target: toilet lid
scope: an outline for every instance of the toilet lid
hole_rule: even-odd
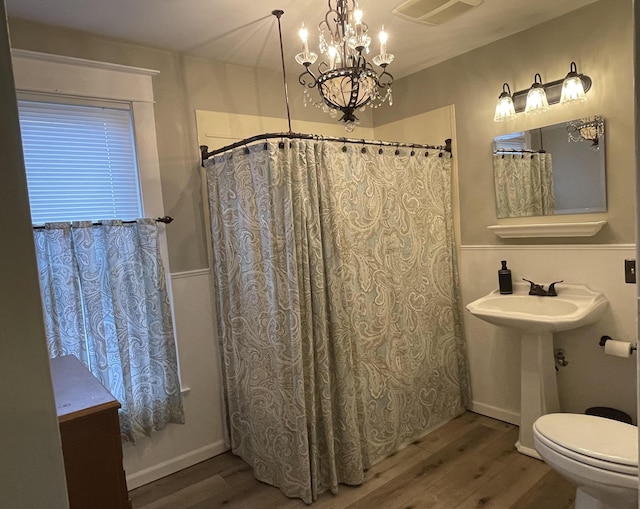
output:
[[[534,424],[534,430],[549,440],[572,452],[588,457],[616,464],[634,467],[638,467],[638,427],[598,416],[564,413],[542,415]]]

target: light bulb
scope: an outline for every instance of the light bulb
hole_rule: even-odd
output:
[[[329,65],[330,69],[334,69],[335,68],[336,62],[338,56],[338,52],[337,48],[333,45],[329,45],[328,48]]]
[[[500,95],[496,106],[494,118],[494,122],[498,122],[512,120],[516,117],[515,109],[508,83],[503,83],[503,91]]]
[[[380,47],[380,51],[381,55],[386,55],[387,45],[388,35],[385,31],[383,25],[379,34]]]
[[[542,86],[542,82],[540,74],[536,73],[533,83],[527,95],[525,110],[525,113],[535,113],[547,111],[549,107],[548,101],[544,87]]]
[[[303,43],[308,42],[308,31],[304,25],[304,23],[302,23],[301,28],[299,31],[299,35],[301,40]]]
[[[584,87],[580,77],[577,73],[577,70],[575,62],[571,62],[570,71],[565,78],[562,85],[560,104],[562,105],[574,102],[582,102],[586,101],[586,97]]]
[[[315,62],[317,58],[317,54],[309,52],[308,39],[308,31],[304,25],[303,22],[298,33],[302,43],[302,52],[296,55],[295,58],[296,62],[307,67]]]

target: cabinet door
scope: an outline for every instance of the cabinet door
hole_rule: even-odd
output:
[[[71,509],[124,509],[129,507],[125,476],[122,465],[122,452],[118,418],[116,408],[84,416],[62,423],[60,429],[70,505]]]

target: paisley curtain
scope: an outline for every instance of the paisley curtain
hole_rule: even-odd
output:
[[[532,216],[553,215],[555,206],[551,153],[504,154],[496,153],[494,157],[494,177],[498,218]]]
[[[468,373],[461,321],[452,221],[450,160],[448,154],[403,151],[375,146],[344,146],[338,142],[294,140],[290,143],[263,143],[228,152],[206,163],[212,234],[215,281],[232,452],[249,462],[257,479],[279,487],[286,495],[312,502],[323,491],[337,492],[339,483],[360,484],[367,467],[464,411],[469,399]]]
[[[35,229],[34,234],[49,353],[51,357],[71,354],[77,356],[122,405],[119,415],[123,439],[133,441],[162,428],[169,422],[184,423],[172,321],[163,265],[159,253],[157,226],[154,219],[140,219],[131,224],[113,220],[95,226],[91,222],[47,223],[44,229]]]

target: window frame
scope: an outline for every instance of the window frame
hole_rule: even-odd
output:
[[[124,102],[129,104],[132,117],[141,196],[142,208],[145,217],[160,217],[165,215],[162,194],[155,124],[152,78],[160,72],[154,70],[22,50],[12,49],[12,60],[17,94],[49,96],[60,102],[67,98],[72,105],[74,100],[84,100]],[[168,271],[168,259],[163,254],[163,260]],[[166,252],[166,238],[162,240]]]
[[[48,96],[60,102],[67,99],[71,105],[75,101],[87,101],[127,103],[131,112],[142,210],[144,217],[162,217],[166,215],[163,202],[154,112],[154,99],[152,78],[160,72],[156,70],[17,49],[12,49],[11,54],[16,93],[27,97],[36,94],[41,97]],[[177,334],[165,224],[159,223],[158,242],[165,271],[166,284],[170,303],[176,349],[179,341]],[[179,350],[177,354],[179,379],[181,380]]]

